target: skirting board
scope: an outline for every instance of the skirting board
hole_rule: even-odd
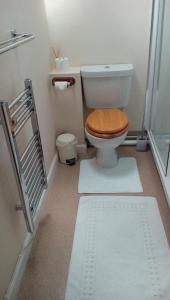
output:
[[[32,242],[36,233],[40,219],[40,213],[47,198],[49,191],[51,188],[53,180],[57,170],[58,157],[56,153],[53,159],[47,176],[48,188],[42,195],[37,211],[34,221],[35,223],[35,231],[33,235],[29,233],[27,233],[24,241],[21,253],[19,254],[17,263],[10,283],[6,293],[4,297],[4,300],[17,300],[17,297],[22,279],[24,272],[30,253],[32,245]]]

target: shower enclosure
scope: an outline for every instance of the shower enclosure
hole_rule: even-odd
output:
[[[169,159],[170,147],[170,0],[155,0],[153,4],[152,34],[151,40],[150,57],[150,61],[148,81],[148,89],[147,93],[148,101],[149,109],[148,107],[149,117],[148,128],[149,137],[154,156],[164,185],[164,186],[168,195],[168,189],[170,193],[170,163]]]

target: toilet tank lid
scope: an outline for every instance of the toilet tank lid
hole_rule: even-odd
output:
[[[107,65],[98,65],[82,66],[81,69],[81,76],[84,77],[105,77],[122,76],[129,76],[133,75],[133,73],[134,69],[132,64],[109,64]]]

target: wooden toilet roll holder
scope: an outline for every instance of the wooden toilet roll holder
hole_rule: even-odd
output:
[[[54,77],[52,80],[52,85],[54,86],[56,81],[57,82],[67,81],[68,85],[69,86],[73,86],[76,82],[75,78],[71,77]]]

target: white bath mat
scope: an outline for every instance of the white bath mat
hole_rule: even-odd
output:
[[[136,159],[132,157],[126,157],[124,158],[120,158],[118,163],[116,167],[109,169],[103,168],[97,165],[96,158],[86,160],[82,160],[80,164],[80,171],[78,189],[78,193],[134,193],[143,192],[136,161]]]
[[[153,300],[157,299],[170,300],[170,252],[158,209],[157,204],[155,199],[150,197],[110,196],[87,196],[80,199],[73,246],[65,300]]]

